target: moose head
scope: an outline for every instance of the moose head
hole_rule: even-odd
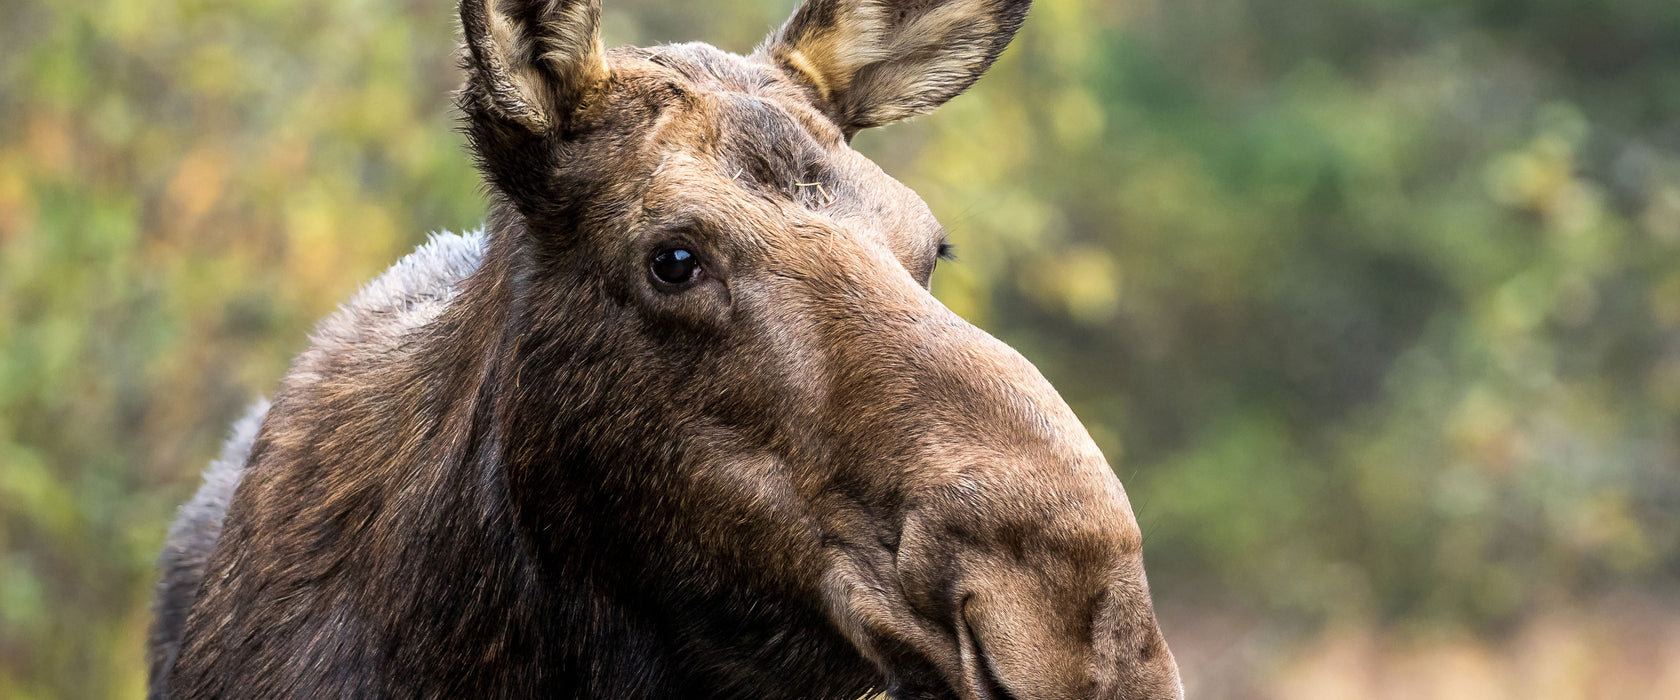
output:
[[[613,697],[855,697],[874,689],[909,698],[1054,700],[1181,697],[1176,666],[1156,623],[1141,559],[1141,535],[1122,486],[1072,411],[1027,359],[945,308],[928,290],[946,235],[922,200],[848,145],[856,132],[931,111],[972,85],[1009,43],[1027,13],[1029,0],[809,0],[749,57],[698,44],[603,50],[597,0],[462,0],[465,129],[494,201],[478,260],[407,295],[429,311],[388,314],[352,305],[295,365],[262,426],[188,622],[174,689],[217,689],[216,672],[299,674],[282,691],[331,675],[380,674],[339,688],[445,689]]]
[[[789,604],[816,615],[902,694],[1035,698],[1162,697],[1177,693],[1176,669],[1153,619],[1140,553],[1141,538],[1122,487],[1076,418],[1041,375],[1017,353],[945,309],[927,289],[946,236],[922,200],[847,145],[856,132],[931,111],[969,87],[1006,47],[1027,14],[1028,0],[809,0],[749,58],[697,44],[602,51],[596,1],[468,0],[462,7],[470,75],[461,99],[482,170],[508,205],[492,243],[521,249],[535,339],[515,366],[564,369],[564,389],[513,408],[551,416],[556,399],[565,406],[566,463],[596,461],[595,469],[558,472],[553,463],[527,463],[513,475],[517,491],[533,497],[520,514],[525,528],[542,533],[558,518],[547,493],[594,491],[603,504],[634,490],[644,511],[621,526],[663,523],[651,552],[672,576],[704,588],[675,596],[725,601],[701,613],[676,600],[671,617],[751,619],[753,606]],[[556,436],[536,430],[513,453],[551,448]],[[726,658],[727,640],[707,639],[694,652]],[[557,559],[576,541],[546,542]]]

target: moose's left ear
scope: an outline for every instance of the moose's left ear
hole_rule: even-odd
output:
[[[793,16],[759,48],[758,53],[770,57],[810,86],[848,137],[859,130],[930,112],[972,85],[1006,47],[1023,21],[1032,0],[806,0]]]

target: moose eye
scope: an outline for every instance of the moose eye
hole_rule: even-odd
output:
[[[699,259],[690,251],[680,248],[672,248],[661,251],[653,257],[650,266],[650,271],[657,280],[666,284],[678,285],[690,282],[698,276],[700,269]]]

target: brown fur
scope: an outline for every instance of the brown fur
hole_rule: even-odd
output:
[[[852,698],[876,688],[900,698],[1178,698],[1177,670],[1155,623],[1142,568],[1139,532],[1120,484],[1075,417],[1028,361],[944,308],[926,289],[943,233],[921,200],[846,145],[855,130],[929,110],[965,89],[1001,51],[1025,14],[1027,0],[811,1],[753,57],[739,57],[699,44],[600,51],[593,0],[465,0],[466,129],[496,200],[485,235],[440,238],[402,262],[320,327],[287,376],[254,437],[236,438],[171,535],[152,646],[154,694],[180,697],[281,696]],[[654,281],[647,261],[673,244],[695,252],[704,272],[687,286]]]

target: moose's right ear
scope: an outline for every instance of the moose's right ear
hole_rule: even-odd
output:
[[[599,34],[600,0],[461,0],[460,10],[467,51],[464,62],[469,75],[464,102],[474,118],[485,112],[521,125],[540,135],[564,126],[593,92],[607,81],[608,72]]]

